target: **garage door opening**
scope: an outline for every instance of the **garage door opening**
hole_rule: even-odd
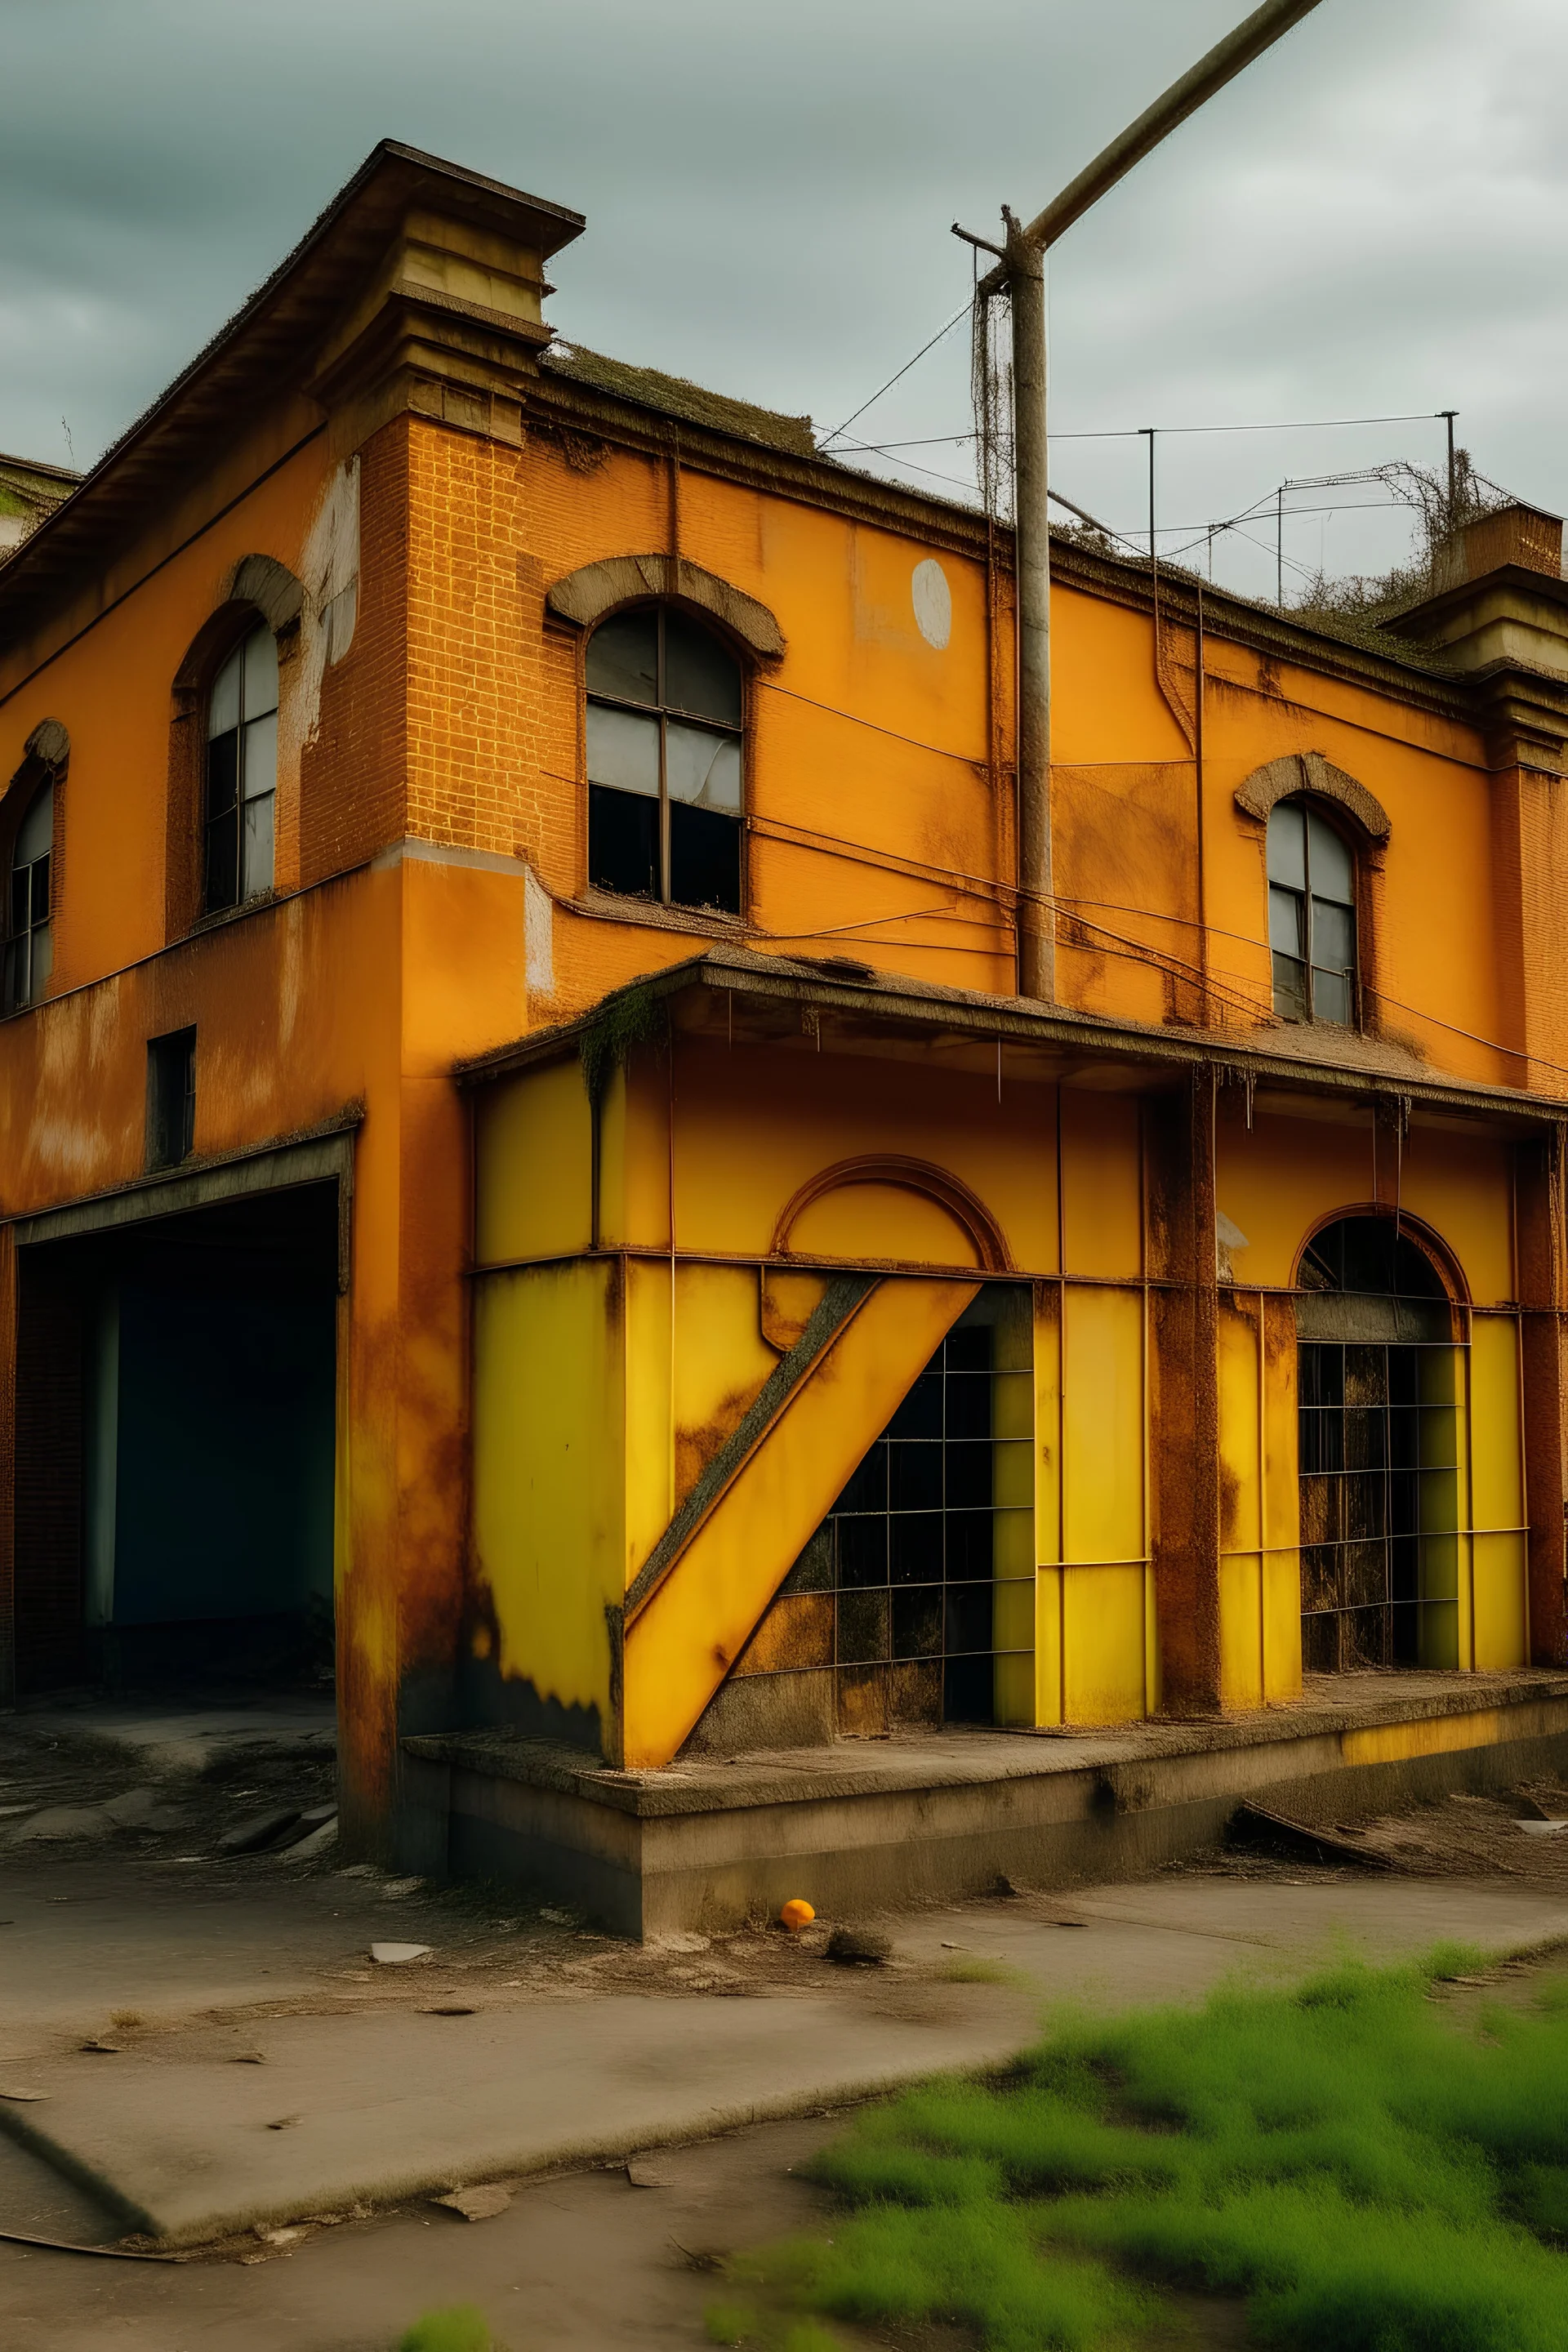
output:
[[[331,1687],[338,1209],[336,1184],[321,1183],[171,1216],[117,1232],[28,1246],[18,1252],[16,1610],[18,1693],[25,1696],[72,1688],[152,1693]]]

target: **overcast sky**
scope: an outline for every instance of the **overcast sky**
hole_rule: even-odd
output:
[[[557,260],[551,320],[567,336],[837,426],[965,299],[972,265],[950,222],[993,233],[1004,200],[1028,215],[1247,9],[1242,0],[0,0],[0,449],[83,466],[98,455],[273,267],[381,135],[399,137],[586,213],[587,233]],[[1562,411],[1568,377],[1568,8],[1562,0],[1329,0],[1069,234],[1051,262],[1053,482],[1121,529],[1143,528],[1146,444],[1067,435],[1461,410],[1459,435],[1484,472],[1558,511],[1568,500]],[[1170,544],[1291,479],[1443,452],[1443,426],[1427,421],[1324,432],[1178,435],[1160,444],[1158,503]],[[1379,488],[1293,493],[1285,551],[1294,564],[1341,571],[1394,561],[1410,533]],[[968,353],[962,326],[858,422],[855,433],[878,443],[969,431]],[[1274,593],[1273,523],[1218,541],[1215,575],[1252,593]],[[968,443],[907,449],[900,461],[965,477]]]

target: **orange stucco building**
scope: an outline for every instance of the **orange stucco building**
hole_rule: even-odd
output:
[[[1568,727],[1568,601],[1555,527],[1522,509],[1477,527],[1405,634],[1353,642],[1064,538],[1055,550],[1055,1003],[1017,997],[1007,551],[971,510],[868,479],[816,453],[808,425],[551,342],[544,270],[584,227],[577,215],[397,146],[382,147],[259,294],[0,569],[0,858],[10,873],[0,1065],[0,1668],[5,1694],[336,1669],[345,1827],[363,1846],[435,1866],[520,1865],[576,1832],[504,1819],[473,1738],[521,1740],[559,1796],[572,1751],[611,1776],[905,1727],[1038,1727],[1256,1711],[1299,1699],[1304,1670],[1504,1675],[1564,1664],[1561,1182],[1568,1009],[1554,921],[1568,873],[1560,769]]]

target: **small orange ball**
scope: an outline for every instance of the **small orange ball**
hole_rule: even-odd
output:
[[[784,1903],[779,1915],[782,1923],[794,1934],[814,1920],[816,1916],[814,1907],[802,1898],[792,1898]]]

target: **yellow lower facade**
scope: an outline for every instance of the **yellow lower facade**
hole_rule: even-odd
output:
[[[1395,1601],[1384,1663],[1462,1671],[1523,1666],[1531,1656],[1517,1140],[1497,1125],[1315,1095],[971,1040],[942,1051],[841,1023],[673,996],[611,1049],[576,1038],[488,1074],[474,1094],[473,1652],[527,1701],[533,1720],[630,1767],[668,1763],[717,1720],[732,1745],[952,1717],[1026,1727],[1269,1706],[1302,1690],[1304,1574],[1338,1598],[1312,1621],[1307,1664],[1379,1664],[1334,1632],[1337,1615],[1376,1629],[1376,1577]],[[1410,1237],[1434,1276],[1419,1347],[1386,1347],[1375,1300],[1348,1345],[1302,1341],[1303,1253],[1342,1223]],[[845,1496],[937,1459],[899,1437],[941,1406],[946,1503],[900,1518],[896,1497],[848,1523]],[[1315,1425],[1300,1368],[1313,1345],[1348,1387],[1328,1412],[1340,1466],[1303,1464]],[[899,1544],[947,1545],[921,1593],[900,1590]],[[851,1591],[850,1539],[884,1545],[886,1582]],[[1355,1384],[1394,1360],[1409,1401],[1356,1402]],[[977,1604],[953,1549],[982,1541],[988,1598]],[[956,1660],[952,1628],[981,1609],[986,1643]],[[735,1706],[766,1680],[793,1707]],[[952,1437],[963,1413],[984,1419],[984,1440]],[[832,1527],[839,1567],[812,1568]]]

